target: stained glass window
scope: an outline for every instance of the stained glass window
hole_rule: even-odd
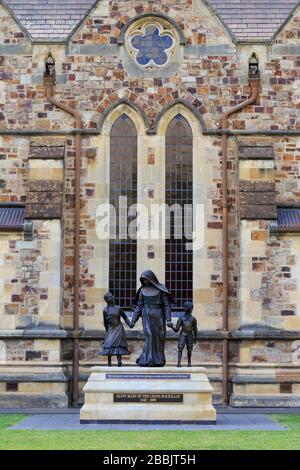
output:
[[[136,241],[130,238],[122,239],[119,238],[120,233],[119,226],[120,221],[119,204],[119,196],[126,196],[128,207],[137,203],[137,132],[134,124],[130,118],[124,113],[115,123],[111,130],[110,149],[110,204],[116,208],[117,222],[116,239],[110,239],[109,254],[109,288],[116,298],[116,303],[125,308],[130,308],[136,291],[136,261],[137,245]],[[127,232],[127,225],[131,220],[122,220],[123,228],[122,233]]]
[[[178,114],[170,123],[167,129],[166,136],[166,192],[165,194],[166,204],[170,207],[178,203],[183,209],[186,204],[191,208],[193,201],[193,175],[192,171],[193,163],[193,140],[192,131],[188,122],[182,115]],[[191,242],[190,238],[192,231],[192,211],[189,211],[189,215],[188,220],[183,217],[180,219],[171,217],[169,227],[170,237],[166,239],[166,259],[165,263],[166,279],[166,284],[173,294],[175,302],[175,307],[181,308],[185,300],[192,300],[193,294],[193,251],[187,249],[187,242]],[[179,240],[175,235],[175,222],[181,225],[182,236]]]
[[[168,61],[168,56],[167,52],[173,45],[173,39],[171,35],[167,33],[161,33],[157,25],[150,25],[145,28],[144,34],[136,34],[132,37],[131,42],[132,47],[138,51],[138,54],[136,56],[136,60],[139,65],[146,66],[152,63],[159,66],[165,65]]]

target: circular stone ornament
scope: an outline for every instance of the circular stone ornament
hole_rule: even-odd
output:
[[[168,66],[174,58],[178,42],[177,33],[168,22],[151,19],[146,20],[144,19],[142,23],[138,21],[134,23],[127,33],[126,43],[129,54],[139,67],[155,70],[159,68]]]

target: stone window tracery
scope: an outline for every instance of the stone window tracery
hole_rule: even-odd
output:
[[[165,202],[169,208],[178,205],[182,208],[192,207],[193,201],[193,135],[192,130],[187,120],[180,113],[171,120],[166,131],[166,170]],[[165,278],[166,284],[171,291],[175,302],[175,308],[182,308],[184,301],[193,299],[193,251],[187,249],[187,242],[192,238],[186,238],[186,235],[192,236],[193,224],[192,213],[185,212],[185,220],[182,220],[182,237],[176,237],[175,224],[175,215],[168,223],[166,220],[166,227],[170,234],[170,238],[166,239],[165,246]]]
[[[136,56],[136,60],[138,64],[143,66],[152,65],[160,66],[165,65],[168,61],[168,51],[172,48],[174,41],[170,34],[166,33],[162,34],[158,26],[153,24],[146,27],[143,34],[138,34],[134,35],[131,39],[131,43],[132,47],[138,51]]]
[[[136,22],[128,29],[126,36],[127,36],[126,40],[127,50],[138,66],[148,69],[155,69],[168,66],[175,58],[176,54],[177,46],[179,43],[178,33],[172,25],[165,20],[154,18],[148,18]]]
[[[126,234],[127,230],[127,225],[124,226],[124,221],[121,216],[119,205],[119,197],[127,197],[128,208],[137,203],[137,131],[134,123],[126,114],[122,114],[116,121],[111,129],[110,140],[110,204],[115,208],[117,217],[116,238],[110,239],[109,252],[109,289],[115,296],[118,304],[125,308],[131,308],[131,304],[136,292],[136,271],[137,241],[129,236],[123,238],[120,229]],[[128,217],[127,223],[131,223],[132,217]]]

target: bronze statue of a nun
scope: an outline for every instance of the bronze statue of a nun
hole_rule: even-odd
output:
[[[155,274],[151,271],[147,269],[140,277],[141,286],[137,292],[134,302],[134,310],[132,320],[132,324],[136,323],[140,317],[142,318],[144,335],[145,339],[144,346],[142,353],[136,362],[140,367],[163,367],[166,361],[164,352],[165,348],[166,324],[171,327],[171,311],[172,301],[171,296],[167,288],[159,282]]]

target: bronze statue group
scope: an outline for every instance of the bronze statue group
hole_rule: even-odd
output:
[[[115,305],[115,299],[112,293],[105,294],[104,298],[107,305],[104,309],[103,314],[106,333],[101,354],[107,356],[108,360],[108,366],[112,366],[112,356],[117,356],[118,366],[122,366],[122,355],[130,355],[127,344],[125,332],[121,319],[132,329],[140,317],[142,319],[144,335],[144,345],[143,350],[136,362],[139,367],[162,367],[166,364],[165,351],[166,325],[175,332],[180,332],[178,344],[178,362],[177,366],[181,367],[182,354],[185,347],[187,348],[188,360],[188,367],[191,367],[191,359],[193,347],[196,342],[197,336],[197,323],[196,318],[192,315],[193,305],[191,301],[186,301],[183,306],[185,310],[178,319],[176,326],[173,325],[171,318],[171,312],[173,301],[170,293],[166,287],[159,282],[155,274],[151,271],[147,269],[140,277],[141,286],[136,294],[133,305],[133,315],[131,321],[120,306]]]

